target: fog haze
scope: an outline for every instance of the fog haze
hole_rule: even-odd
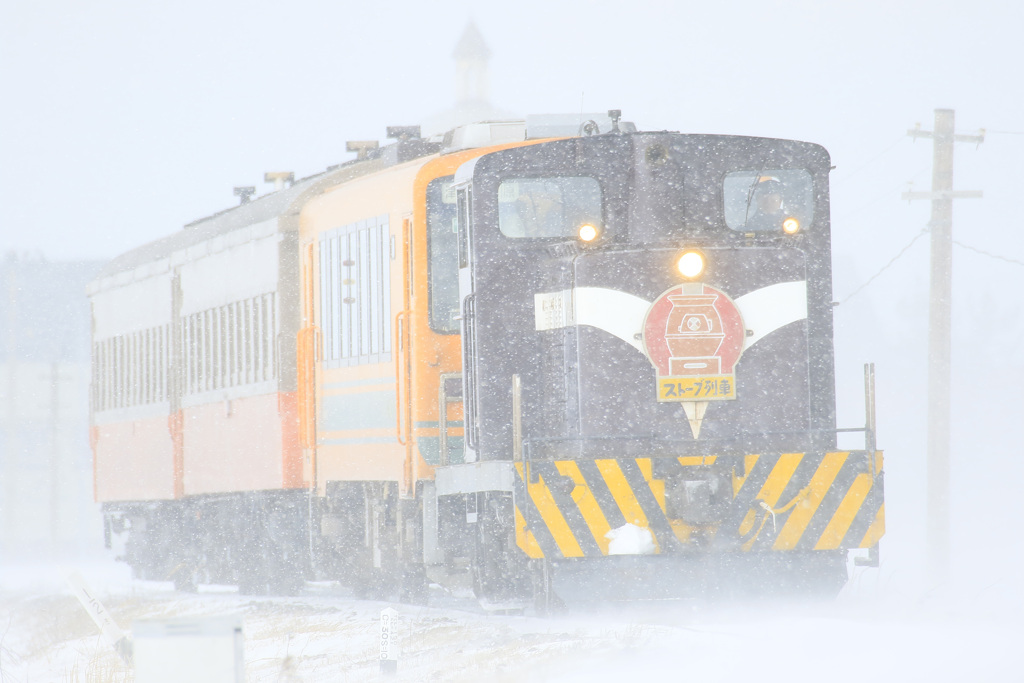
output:
[[[1024,113],[1018,78],[1012,72],[1022,53],[1015,36],[1024,14],[1014,3],[866,3],[833,7],[812,3],[634,3],[628,10],[620,4],[525,2],[502,6],[457,2],[392,4],[387,12],[356,3],[186,3],[145,8],[126,2],[9,6],[2,31],[3,165],[0,188],[6,206],[4,248],[44,251],[50,258],[109,257],[234,203],[233,185],[262,185],[264,170],[293,170],[301,177],[346,159],[345,140],[381,138],[387,125],[416,123],[453,102],[455,86],[451,52],[468,19],[476,22],[492,51],[490,66],[491,99],[496,106],[522,114],[620,108],[643,128],[785,137],[821,142],[836,162],[836,233],[868,195],[897,210],[900,185],[930,166],[928,155],[908,139],[883,165],[894,191],[885,193],[872,172],[860,172],[856,186],[841,184],[842,175],[868,162],[919,120],[928,127],[934,107],[955,108],[959,129],[1019,130]],[[1012,192],[1010,161],[1024,140],[992,137],[976,154],[960,148],[957,180],[987,190],[983,207],[957,207],[965,230],[969,212],[995,210],[1001,194]],[[919,204],[892,229],[928,214]]]
[[[831,152],[834,289],[840,427],[863,425],[862,365],[877,363],[879,446],[886,451],[886,534],[879,570],[858,570],[852,592],[919,597],[941,587],[974,602],[1024,605],[1024,592],[1016,585],[1024,549],[1013,529],[1024,472],[1016,426],[1024,404],[1024,242],[1020,203],[1024,147],[1023,4],[1007,2],[797,2],[471,3],[184,2],[156,5],[101,0],[94,3],[7,3],[0,31],[0,204],[0,253],[41,256],[51,261],[105,260],[237,203],[231,188],[250,184],[267,193],[264,171],[292,171],[301,178],[347,160],[346,140],[383,139],[386,125],[413,125],[454,104],[453,46],[472,19],[491,48],[490,99],[495,107],[520,114],[620,110],[641,129],[802,139],[819,143]],[[931,190],[932,144],[906,135],[916,123],[931,131],[935,108],[955,109],[958,134],[987,133],[983,144],[956,144],[954,188],[984,191],[984,198],[955,200],[954,208],[952,578],[942,586],[924,578],[928,279],[928,234],[906,247],[929,223],[930,203],[901,201],[901,192]]]

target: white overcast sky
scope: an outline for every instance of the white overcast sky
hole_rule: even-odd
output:
[[[956,108],[958,129],[1024,131],[1024,56],[1019,35],[1024,13],[1017,2],[633,2],[397,3],[228,1],[35,3],[6,1],[3,6],[0,40],[0,190],[3,203],[0,250],[39,251],[51,259],[106,258],[233,204],[232,186],[261,184],[264,170],[293,170],[301,177],[351,157],[343,151],[346,139],[383,138],[385,125],[413,123],[453,103],[453,46],[471,17],[491,47],[491,95],[495,106],[524,114],[620,108],[643,128],[788,137],[820,142],[833,154],[837,233],[862,196],[879,197],[881,211],[897,201],[903,182],[917,176],[917,188],[928,185],[929,143],[912,144],[903,131],[919,121],[929,128],[935,107]],[[985,208],[970,212],[991,224],[1018,192],[1024,136],[991,136],[981,149],[958,147],[957,185],[986,191]],[[981,248],[1001,245],[980,226],[959,225]],[[843,177],[898,141],[903,143],[845,184]],[[892,215],[917,224],[928,218],[924,203]]]
[[[0,17],[0,251],[42,255],[51,260],[104,259],[181,228],[183,224],[236,204],[233,186],[262,184],[264,171],[294,171],[299,178],[350,158],[345,140],[383,138],[386,125],[416,124],[455,100],[453,46],[472,18],[491,47],[491,100],[495,106],[523,114],[620,109],[641,128],[786,137],[819,142],[832,153],[835,298],[840,301],[886,264],[927,225],[928,202],[902,202],[901,191],[930,189],[932,144],[905,135],[917,121],[930,130],[935,108],[955,108],[958,133],[990,132],[983,145],[956,145],[955,188],[985,191],[984,199],[957,200],[954,221],[957,241],[1017,262],[1011,263],[959,247],[955,250],[954,371],[954,518],[961,548],[993,550],[1007,567],[1024,560],[1024,550],[997,536],[1001,501],[1020,496],[1003,481],[1024,479],[1019,443],[1007,427],[1022,411],[1024,288],[1024,206],[1024,4],[1016,1],[704,2],[368,2],[295,0],[24,2],[4,1]],[[923,540],[924,407],[928,237],[922,238],[866,289],[836,310],[841,421],[855,424],[863,419],[859,366],[868,359],[879,362],[880,441],[889,451],[889,512],[891,548],[917,548]]]

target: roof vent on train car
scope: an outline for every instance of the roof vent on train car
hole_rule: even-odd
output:
[[[475,123],[460,126],[446,133],[443,145],[446,152],[452,152],[460,150],[522,141],[526,139],[526,126],[524,121],[520,120],[513,121],[502,121]]]
[[[421,138],[421,131],[420,126],[387,126],[386,133],[388,139],[395,139],[402,141]]]
[[[234,195],[240,197],[240,205],[244,205],[250,201],[251,197],[255,194],[256,190],[255,186],[244,186],[240,187],[234,187],[233,190]]]
[[[365,140],[361,141],[346,141],[346,152],[357,152],[357,160],[363,160],[368,158],[371,151],[376,149],[380,146],[377,140]]]
[[[294,183],[294,172],[266,172],[264,175],[264,183],[273,183],[274,187],[274,191],[278,191],[286,187],[291,187]]]
[[[395,143],[382,148],[381,157],[386,165],[393,165],[437,153],[441,148],[441,143],[422,139],[420,126],[388,126],[386,130],[388,139],[396,139]]]
[[[635,124],[628,122],[620,122],[621,110],[611,110],[606,113],[554,114],[530,115],[526,117],[526,139],[535,139],[557,137],[583,137],[614,132],[632,133],[637,131]]]

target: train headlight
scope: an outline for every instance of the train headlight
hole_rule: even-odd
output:
[[[677,262],[677,267],[680,273],[687,279],[694,279],[700,276],[704,272],[706,264],[704,255],[700,252],[695,250],[688,250],[681,255]]]
[[[788,217],[782,221],[782,228],[785,233],[790,235],[794,235],[800,231],[801,227],[799,220],[794,217]]]
[[[600,233],[597,227],[591,224],[583,224],[578,231],[578,236],[581,241],[585,243],[592,243],[597,239]]]

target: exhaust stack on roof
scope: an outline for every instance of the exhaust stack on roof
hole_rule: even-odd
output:
[[[266,172],[264,175],[264,183],[273,183],[274,187],[274,191],[280,190],[287,186],[290,187],[294,184],[294,172]]]
[[[376,140],[367,141],[346,141],[346,152],[357,152],[357,160],[362,160],[367,158],[370,151],[378,148],[379,144]]]
[[[240,197],[240,205],[243,205],[249,202],[252,195],[254,195],[256,190],[254,186],[244,186],[240,187],[234,187],[233,191],[235,196]]]
[[[411,139],[421,139],[421,133],[420,126],[387,126],[386,133],[388,138],[403,141]]]

